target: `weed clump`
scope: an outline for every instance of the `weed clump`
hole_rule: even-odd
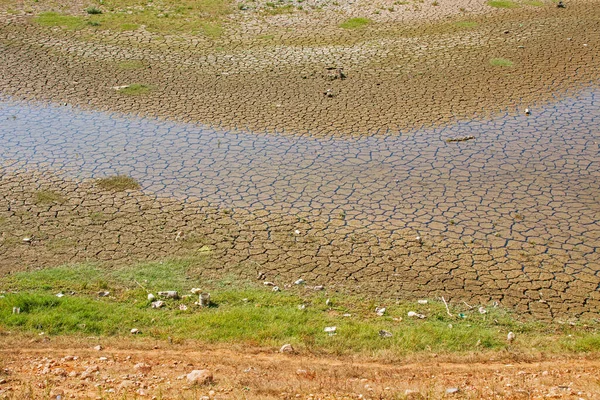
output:
[[[510,60],[502,58],[495,58],[490,60],[490,65],[495,66],[507,67],[511,67],[515,64]]]
[[[120,191],[131,190],[139,190],[141,187],[139,183],[134,179],[128,176],[123,175],[111,176],[113,177],[101,178],[96,180],[96,184],[102,189],[116,192]]]
[[[357,18],[352,18],[345,21],[339,25],[341,28],[348,29],[356,29],[364,27],[372,23],[371,19],[359,17]]]

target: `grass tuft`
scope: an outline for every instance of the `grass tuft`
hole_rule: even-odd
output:
[[[101,188],[105,190],[114,191],[135,190],[139,190],[141,187],[137,181],[132,178],[128,176],[123,175],[111,176],[113,177],[101,178],[96,180],[96,184]]]
[[[489,61],[490,65],[494,66],[507,67],[511,67],[515,64],[512,61],[504,58],[494,58]]]
[[[61,14],[54,12],[46,12],[42,13],[33,20],[37,23],[42,26],[53,27],[61,27],[72,30],[79,29],[85,26],[86,22],[81,18],[79,17]]]
[[[88,13],[87,14],[93,15],[97,15],[102,14],[102,11],[99,9],[95,7],[89,7],[84,10]]]
[[[140,60],[130,60],[126,61],[123,61],[118,63],[118,68],[124,70],[134,70],[141,69],[145,67],[145,64]]]
[[[507,9],[514,8],[518,8],[519,6],[518,4],[511,0],[490,0],[486,3],[491,7],[498,8],[503,8]]]
[[[151,87],[147,85],[141,84],[132,84],[117,91],[121,93],[128,95],[140,95],[148,93],[151,89]]]
[[[48,190],[40,190],[34,193],[34,199],[36,204],[57,204],[65,202],[67,200],[62,195],[56,192]]]
[[[364,27],[372,23],[371,19],[359,17],[357,18],[352,18],[345,21],[339,25],[341,28],[348,29],[356,29]]]

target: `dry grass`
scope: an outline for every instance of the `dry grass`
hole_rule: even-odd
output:
[[[115,176],[102,178],[96,180],[96,184],[101,188],[105,190],[114,191],[135,190],[139,190],[141,187],[137,181],[132,178],[128,176],[122,175]]]

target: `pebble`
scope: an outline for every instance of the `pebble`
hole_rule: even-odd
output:
[[[213,381],[213,376],[210,371],[206,369],[200,370],[194,370],[187,374],[187,380],[190,385],[204,385],[209,383]]]
[[[295,351],[292,345],[290,344],[284,344],[280,349],[280,353],[294,353]]]

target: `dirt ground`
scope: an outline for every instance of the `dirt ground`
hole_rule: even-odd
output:
[[[454,398],[489,399],[495,398],[520,399],[563,398],[568,399],[600,399],[600,362],[593,358],[525,360],[514,354],[452,356],[430,355],[397,363],[306,354],[281,354],[272,350],[235,347],[225,348],[197,345],[193,343],[179,345],[130,339],[108,340],[94,338],[78,339],[12,336],[6,335],[0,339],[0,398],[14,399],[35,398],[73,398],[108,399],[112,398],[217,399],[420,399]],[[191,370],[208,369],[213,377],[213,382],[205,385],[190,385],[186,377]]]
[[[319,11],[270,16],[239,11],[231,16],[221,37],[210,39],[200,36],[160,34],[139,29],[135,31],[115,32],[91,28],[76,30],[40,27],[33,21],[37,12],[56,9],[46,3],[14,6],[11,13],[0,14],[0,50],[4,61],[0,65],[0,84],[3,94],[19,99],[62,102],[87,108],[163,117],[232,129],[314,136],[384,133],[446,123],[452,120],[495,115],[549,101],[574,89],[596,84],[599,59],[597,55],[598,15],[600,8],[595,1],[578,0],[559,10],[554,3],[519,4],[520,8],[501,10],[488,6],[485,1],[432,4],[384,1],[379,6],[365,2],[338,2]],[[338,23],[351,16],[367,16],[375,22],[361,29],[342,29]],[[152,89],[143,95],[127,95],[111,88],[135,83],[147,85]],[[512,66],[491,65],[494,59],[507,59]],[[335,79],[335,68],[343,68],[346,79]]]

